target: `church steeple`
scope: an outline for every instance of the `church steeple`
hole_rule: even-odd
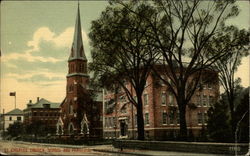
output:
[[[76,17],[75,30],[74,34],[73,41],[71,49],[71,53],[68,60],[70,61],[73,60],[78,59],[82,60],[86,60],[87,62],[87,59],[85,55],[84,50],[82,39],[81,23],[80,19],[80,15],[79,2],[78,3],[77,15]]]

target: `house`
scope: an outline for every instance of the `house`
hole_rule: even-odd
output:
[[[178,138],[180,126],[178,105],[173,94],[167,86],[154,73],[150,73],[146,81],[145,89],[142,97],[143,103],[143,109],[145,136],[146,139],[161,140],[166,140]],[[137,139],[137,114],[136,107],[130,103],[124,91],[121,88],[116,92],[106,90],[104,94],[104,120],[103,124],[104,134],[104,138],[110,139],[117,138]],[[191,99],[186,109],[186,116],[188,135],[192,135],[198,137],[202,135],[202,130],[206,127],[207,121],[207,114],[208,110],[213,103],[219,99],[219,84],[217,72],[211,71],[204,71],[208,74],[203,74],[200,81],[203,89],[197,89]],[[136,100],[136,95],[130,83],[125,82],[126,87]],[[165,76],[165,80],[171,83],[171,79]],[[213,75],[212,80],[208,77]]]
[[[14,109],[7,113],[3,114],[1,114],[1,130],[3,131],[7,131],[7,130],[10,125],[15,123],[16,122],[23,122],[24,118],[24,116],[23,111],[17,108],[15,109]]]
[[[34,103],[30,100],[28,104],[26,109],[24,109],[24,124],[29,125],[36,123],[41,123],[52,129],[56,129],[56,124],[60,114],[60,103],[54,103],[47,100],[46,99],[37,97],[37,101]]]

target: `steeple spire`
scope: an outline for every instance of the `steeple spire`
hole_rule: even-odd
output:
[[[73,40],[71,51],[71,53],[69,57],[69,61],[77,59],[86,60],[87,60],[85,55],[84,50],[82,39],[82,35],[81,26],[80,16],[79,1],[78,2],[78,8],[77,13],[75,26],[75,30]]]

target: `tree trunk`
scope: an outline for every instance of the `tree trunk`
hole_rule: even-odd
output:
[[[236,130],[236,123],[237,125],[236,121],[234,107],[234,99],[232,98],[227,102],[229,102],[230,110],[231,121],[230,122],[231,124],[232,136],[236,135],[234,134]]]
[[[180,123],[180,139],[184,141],[188,140],[187,139],[187,132],[186,117],[186,104],[183,102],[185,102],[184,100],[180,98],[181,99],[177,100],[178,105],[179,107]]]
[[[137,96],[137,101],[138,99],[137,106],[137,126],[138,140],[144,140],[144,124],[143,111],[142,100],[141,96]]]

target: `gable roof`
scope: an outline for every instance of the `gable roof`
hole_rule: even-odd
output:
[[[50,108],[59,108],[60,107],[60,103],[53,103],[43,98],[41,99],[36,103],[30,106],[29,108],[44,108],[44,104],[50,104]]]
[[[4,115],[23,115],[23,111],[17,108],[15,109],[14,109]]]

